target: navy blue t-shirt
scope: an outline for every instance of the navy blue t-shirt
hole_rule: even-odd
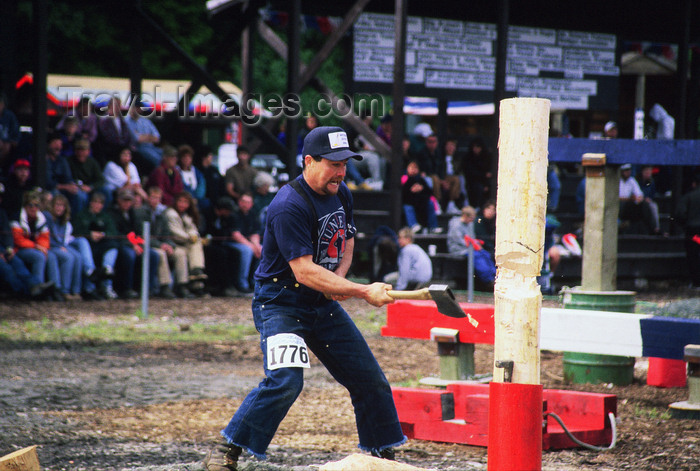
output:
[[[356,230],[352,217],[352,195],[344,182],[339,189],[345,197],[348,207],[347,219],[341,200],[337,195],[320,195],[312,190],[300,175],[298,179],[313,203],[318,217],[317,254],[313,254],[314,244],[311,237],[313,214],[306,201],[289,185],[282,186],[268,207],[261,261],[255,273],[255,279],[261,280],[273,277],[284,277],[291,276],[292,272],[288,262],[301,256],[312,255],[317,264],[334,272],[342,259],[346,241],[354,237]]]

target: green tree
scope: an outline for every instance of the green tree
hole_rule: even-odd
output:
[[[287,87],[287,63],[278,56],[263,40],[258,38],[255,43],[254,50],[254,92],[261,95],[274,94],[283,95]],[[329,87],[337,93],[341,93],[344,89],[342,75],[345,52],[342,48],[336,47],[322,66],[318,75]],[[304,63],[308,63],[313,59],[327,37],[314,30],[305,30],[302,35],[301,41],[302,45],[301,58]],[[302,108],[305,114],[311,111],[318,97],[318,93],[311,87],[307,86],[302,90],[301,97]],[[234,81],[240,81],[241,73],[240,60],[234,63]],[[282,31],[277,31],[281,38],[286,41],[286,33]]]
[[[96,76],[128,77],[130,68],[130,36],[133,32],[137,16],[129,1],[69,2],[57,0],[49,3],[49,73]],[[204,67],[211,53],[228,54],[231,58],[219,69],[210,72],[219,80],[228,80],[241,83],[240,42],[234,43],[231,51],[214,51],[225,21],[216,17],[209,18],[203,1],[142,0],[142,8],[196,61]],[[260,94],[284,94],[287,82],[287,64],[260,38],[256,38],[254,60],[254,92]],[[185,66],[165,48],[155,34],[145,27],[143,31],[143,74],[145,78],[188,79],[191,75]],[[18,59],[20,70],[32,70],[31,48],[34,43],[32,21],[32,0],[20,0],[18,4]],[[319,71],[319,77],[338,94],[344,91],[343,75],[345,59],[349,55],[340,46],[335,49]],[[318,31],[309,29],[302,32],[301,60],[308,63],[328,38]],[[312,88],[306,86],[301,95],[304,113],[310,111],[318,95]],[[278,34],[286,41],[286,32],[278,29]]]
[[[68,2],[54,1],[49,3],[49,73],[102,76],[128,76],[130,65],[130,39],[137,17],[129,2],[106,1],[102,2]],[[204,63],[211,40],[215,33],[209,25],[204,3],[199,1],[157,0],[143,3],[143,9],[157,21],[179,45],[200,63]],[[189,75],[181,63],[175,60],[148,32],[148,28],[144,28],[143,68],[145,78],[183,78]],[[22,0],[18,6],[18,44],[23,52],[31,51],[31,46],[34,42],[32,22],[32,1]],[[31,70],[32,53],[18,54],[21,69]]]

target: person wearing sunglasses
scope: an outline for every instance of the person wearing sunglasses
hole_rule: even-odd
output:
[[[60,280],[58,262],[54,253],[50,252],[50,232],[45,215],[40,211],[41,195],[39,191],[32,191],[25,194],[22,208],[18,219],[11,222],[11,227],[16,255],[25,263],[35,277],[40,283],[44,283],[47,277],[56,287],[60,286]],[[52,299],[56,301],[65,301],[65,298],[57,288],[52,294]]]

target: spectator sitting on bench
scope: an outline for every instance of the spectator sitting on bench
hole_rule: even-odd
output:
[[[176,195],[170,207],[163,213],[167,226],[169,237],[173,244],[173,250],[177,255],[174,260],[180,262],[175,264],[175,295],[181,298],[191,298],[193,294],[200,297],[207,297],[205,282],[208,277],[205,272],[205,261],[202,240],[199,231],[199,212],[196,205],[196,201],[188,192],[184,191]],[[185,254],[184,258],[181,254]]]
[[[382,281],[387,274],[398,271],[397,262],[399,245],[398,244],[398,236],[391,228],[385,225],[381,225],[376,230],[368,245],[368,250],[370,266],[370,282]]]
[[[637,227],[641,222],[647,234],[654,234],[659,232],[658,224],[654,221],[652,211],[649,204],[646,200],[636,179],[632,177],[632,168],[630,164],[625,164],[620,167],[621,173],[619,187],[620,210],[619,215],[621,223],[621,232],[627,230],[628,233],[641,232]]]
[[[496,199],[488,199],[483,205],[481,209],[477,212],[477,216],[474,225],[475,237],[484,241],[483,246],[493,257],[495,253],[496,214]]]
[[[700,288],[700,245],[697,241],[700,234],[700,172],[693,175],[692,187],[688,192],[681,196],[676,209],[675,214],[676,219],[683,228],[687,265],[691,280],[691,287],[695,289]]]
[[[402,178],[402,200],[404,215],[408,226],[411,227],[414,233],[419,232],[426,224],[430,232],[439,233],[443,231],[438,226],[438,222],[434,203],[432,199],[433,193],[427,181],[425,176],[420,173],[420,169],[417,161],[413,160],[408,163],[406,173]]]
[[[470,206],[464,206],[461,210],[461,215],[451,218],[448,224],[447,241],[448,252],[452,254],[467,255],[468,249],[465,240],[465,235],[471,238],[475,238],[474,220],[476,219],[476,210]]]
[[[641,167],[639,174],[636,178],[651,212],[651,218],[654,223],[654,228],[653,232],[656,234],[661,232],[660,227],[659,210],[657,202],[655,200],[657,193],[656,185],[654,177],[654,167],[650,165],[646,165]]]
[[[398,243],[400,248],[398,258],[398,272],[391,273],[385,276],[384,282],[392,284],[396,290],[411,290],[418,289],[429,284],[432,277],[432,263],[426,252],[419,246],[413,243],[413,232],[409,227],[405,227],[398,231]]]
[[[487,285],[491,285],[495,282],[496,269],[493,257],[488,251],[483,249],[481,241],[476,241],[475,232],[475,228],[476,210],[470,206],[464,206],[461,211],[461,216],[455,217],[449,221],[447,237],[448,253],[468,257],[470,244],[474,247],[474,267],[476,278]],[[470,239],[469,246],[466,239]]]

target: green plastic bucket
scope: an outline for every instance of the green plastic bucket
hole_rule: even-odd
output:
[[[587,383],[611,383],[617,385],[629,385],[633,382],[635,358],[631,357],[572,352],[564,352],[563,358],[564,378],[565,382],[578,384]],[[564,308],[571,309],[635,313],[635,291],[585,291],[574,288],[567,290],[563,293],[563,300]]]

